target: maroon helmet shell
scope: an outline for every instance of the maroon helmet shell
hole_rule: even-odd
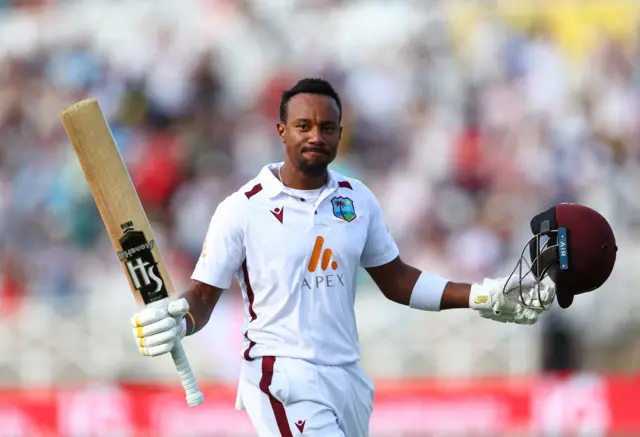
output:
[[[531,219],[531,229],[534,235],[546,235],[550,240],[542,249],[536,239],[530,247],[530,252],[532,263],[532,272],[541,280],[546,274],[555,283],[558,302],[562,308],[568,308],[572,303],[575,295],[595,290],[604,284],[612,272],[616,258],[617,247],[613,231],[605,218],[595,210],[579,204],[563,203],[557,205]]]

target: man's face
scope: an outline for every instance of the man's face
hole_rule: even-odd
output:
[[[288,101],[288,115],[286,124],[278,123],[278,133],[285,146],[285,152],[290,162],[297,164],[302,173],[308,176],[321,176],[326,170],[328,165],[335,159],[342,131],[340,124],[340,113],[336,102],[328,96],[312,94],[297,94]]]

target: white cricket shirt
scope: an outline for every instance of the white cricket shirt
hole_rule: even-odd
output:
[[[302,192],[287,189],[271,171],[282,163],[275,163],[264,166],[259,175],[219,204],[212,218],[200,258],[191,278],[221,289],[228,289],[234,276],[238,279],[244,297],[246,314],[244,356],[248,360],[261,356],[292,357],[326,365],[342,365],[359,361],[360,354],[354,307],[358,269],[384,265],[399,256],[398,248],[385,223],[379,203],[371,191],[360,181],[329,171],[329,180],[312,202],[292,195]]]

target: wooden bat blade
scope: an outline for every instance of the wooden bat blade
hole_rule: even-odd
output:
[[[92,98],[78,102],[61,112],[60,119],[74,149],[113,246],[120,260],[138,304],[148,304],[166,298],[173,293],[174,289],[163,261],[149,222],[111,131],[97,100]]]

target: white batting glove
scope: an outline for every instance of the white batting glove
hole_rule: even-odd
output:
[[[156,356],[164,354],[172,350],[176,341],[184,338],[186,331],[186,322],[184,318],[189,309],[189,305],[186,299],[182,298],[169,303],[166,309],[158,309],[149,307],[135,314],[131,319],[131,323],[133,327],[133,333],[138,347],[141,354],[147,356]]]
[[[505,278],[497,279],[485,279],[482,284],[473,284],[471,288],[470,301],[470,307],[478,311],[481,317],[504,323],[513,323],[527,325],[532,325],[538,322],[540,316],[544,311],[541,307],[540,297],[545,308],[548,308],[555,298],[555,286],[539,283],[531,277],[524,278],[521,283],[518,277],[514,276],[509,279]],[[540,308],[538,309],[529,308],[509,298],[502,292],[506,289],[508,295],[513,298],[519,300],[521,295],[527,305]]]

